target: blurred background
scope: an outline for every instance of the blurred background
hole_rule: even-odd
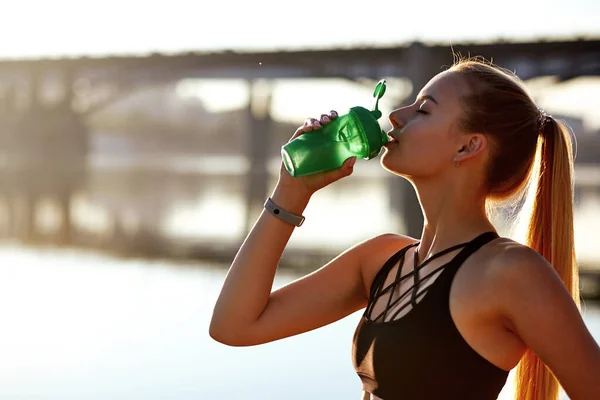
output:
[[[417,92],[434,75],[452,63],[452,52],[485,56],[522,77],[539,105],[571,126],[577,141],[575,229],[582,280],[584,321],[600,342],[600,253],[596,238],[600,207],[600,3],[591,0],[503,1],[488,15],[477,1],[413,3],[395,1],[353,2],[346,1],[282,3],[273,1],[192,3],[178,0],[148,2],[107,0],[100,3],[23,1],[0,3],[0,317],[0,399],[339,399],[360,398],[360,382],[350,363],[351,340],[360,312],[314,332],[251,348],[229,348],[208,337],[208,322],[229,264],[277,179],[281,148],[304,119],[334,109],[341,113],[358,104],[369,108],[375,82],[385,77],[389,87],[380,105],[384,113],[413,101]],[[420,235],[421,217],[413,192],[403,181],[385,172],[376,160],[357,162],[354,175],[317,193],[305,213],[306,223],[294,233],[274,283],[277,288],[321,266],[344,248],[384,231]],[[500,214],[495,222],[502,234],[510,235],[510,215]],[[500,398],[510,398],[511,381]],[[382,128],[391,128],[382,117]]]

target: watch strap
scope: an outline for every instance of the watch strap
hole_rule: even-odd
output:
[[[268,198],[264,205],[265,209],[272,215],[277,218],[289,224],[299,227],[304,223],[305,217],[301,215],[299,216],[291,213],[274,203],[272,199]]]

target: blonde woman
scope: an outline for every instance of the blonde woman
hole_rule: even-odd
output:
[[[209,333],[216,340],[232,346],[248,346],[273,341],[322,327],[361,309],[366,309],[357,327],[352,344],[354,366],[363,384],[363,399],[496,399],[511,369],[517,366],[517,399],[556,400],[560,383],[572,400],[600,400],[600,348],[585,327],[578,308],[578,281],[574,250],[572,177],[573,173],[572,144],[568,131],[561,123],[538,108],[515,75],[486,62],[473,59],[460,61],[431,79],[413,104],[393,111],[389,116],[393,128],[380,163],[386,170],[413,183],[426,221],[420,239],[386,233],[355,245],[318,270],[273,292],[272,285],[279,259],[311,196],[318,190],[352,173],[355,159],[348,159],[339,170],[301,178],[292,178],[283,167],[268,203],[233,261],[216,304]],[[499,236],[489,218],[489,207],[523,194],[529,183],[534,187],[530,192],[529,228],[525,245]],[[293,137],[327,124],[338,115],[333,112],[318,119],[308,119]]]

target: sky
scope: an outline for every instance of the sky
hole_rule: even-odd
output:
[[[305,0],[292,2],[268,0],[243,1],[239,0],[197,1],[172,0],[168,1],[106,0],[93,2],[65,0],[0,0],[0,58],[24,58],[119,54],[173,53],[185,51],[208,51],[231,50],[247,51],[395,45],[417,40],[430,43],[451,44],[478,41],[510,40],[525,41],[547,38],[600,37],[600,0],[507,0],[492,2],[477,0],[448,1],[434,0],[405,1],[375,0],[371,1],[331,0],[327,1]],[[600,127],[599,106],[600,82],[586,80],[544,90],[540,101],[558,111],[570,110],[583,116],[592,127]],[[305,83],[299,93],[278,87],[279,98],[299,115],[316,109],[299,106],[308,103],[310,93],[323,87]],[[356,102],[363,98],[364,89],[347,86],[336,99]],[[227,99],[218,95],[206,96],[207,90],[197,94],[213,107]],[[330,90],[338,90],[339,84],[334,83]],[[230,91],[227,96],[232,97],[235,91]]]
[[[130,53],[158,51],[169,52],[192,50],[300,48],[362,45],[386,45],[419,40],[446,43],[469,40],[514,39],[528,40],[541,37],[567,37],[583,35],[600,36],[600,3],[596,0],[507,0],[492,2],[476,0],[449,1],[433,0],[406,1],[376,0],[369,1],[337,0],[322,1],[308,0],[290,2],[270,0],[241,1],[237,0],[199,1],[185,0],[154,1],[122,0],[84,1],[62,0],[0,0],[0,57],[30,57],[35,55]]]

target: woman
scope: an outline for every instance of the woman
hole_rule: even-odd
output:
[[[301,178],[292,178],[283,167],[267,207],[281,212],[263,212],[235,257],[215,307],[209,334],[216,340],[232,346],[256,345],[316,329],[366,307],[353,339],[353,364],[363,383],[363,399],[496,399],[511,369],[517,366],[517,399],[556,399],[560,382],[571,399],[600,399],[600,349],[586,328],[578,310],[578,283],[574,249],[572,176],[573,170],[571,138],[562,124],[538,109],[516,76],[480,60],[463,60],[431,79],[412,105],[392,111],[389,117],[393,127],[380,164],[387,170],[410,181],[418,194],[425,222],[420,240],[397,234],[383,234],[350,248],[322,268],[271,293],[277,265],[295,225],[314,192],[352,173],[355,159],[348,159],[339,170]],[[533,185],[523,210],[531,212],[525,245],[498,236],[488,216],[492,205],[520,198],[531,180]],[[315,129],[338,115],[333,112],[318,119],[308,119],[292,138]]]

